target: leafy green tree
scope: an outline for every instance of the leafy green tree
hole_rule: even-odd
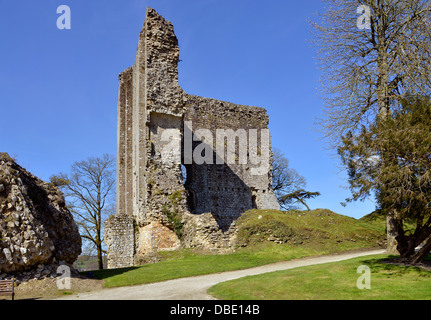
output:
[[[338,150],[344,164],[348,167],[349,181],[352,197],[347,201],[352,201],[364,199],[375,192],[382,211],[386,214],[393,212],[392,227],[396,235],[397,249],[403,261],[411,263],[421,262],[431,249],[431,101],[427,98],[412,97],[402,101],[402,108],[391,113],[389,117],[383,118],[368,128],[363,127],[361,132],[355,135],[350,132],[344,137],[342,145]],[[414,221],[416,226],[414,230],[408,230],[405,226],[407,221]],[[414,250],[421,245],[420,250]]]
[[[362,125],[368,126],[378,119],[390,116],[392,110],[399,108],[401,99],[410,93],[430,94],[431,90],[431,34],[430,30],[431,4],[429,0],[324,0],[326,7],[320,22],[314,23],[314,41],[319,51],[318,57],[323,74],[321,84],[325,108],[324,116],[317,122],[335,150],[339,145],[341,137],[349,131],[358,132]],[[396,228],[392,228],[395,222],[396,213],[386,210],[388,225],[388,252],[396,253]]]

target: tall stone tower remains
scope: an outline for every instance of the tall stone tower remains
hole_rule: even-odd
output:
[[[119,75],[117,166],[117,214],[108,218],[105,224],[105,239],[108,250],[108,268],[118,268],[132,266],[138,263],[139,258],[161,250],[174,250],[181,247],[196,248],[224,251],[234,248],[236,230],[235,221],[246,211],[254,208],[263,209],[280,209],[272,189],[272,158],[268,124],[269,120],[265,109],[237,104],[186,94],[178,84],[179,47],[172,23],[159,16],[154,9],[148,8],[143,28],[140,34],[135,64]]]

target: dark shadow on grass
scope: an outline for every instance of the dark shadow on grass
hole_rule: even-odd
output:
[[[419,271],[427,271],[427,272],[431,271],[431,254],[428,254],[422,263],[416,264],[407,264],[400,261],[400,257],[396,255],[390,255],[387,259],[379,260],[369,260],[370,264],[372,261],[379,263],[379,268],[383,268],[386,271],[396,270],[396,272],[400,273],[405,273],[409,272],[413,269]],[[377,266],[376,263],[373,264]]]
[[[82,275],[91,279],[95,279],[102,280],[131,271],[132,271],[137,269],[141,267],[129,267],[125,268],[113,269],[108,269],[89,271],[81,272]]]

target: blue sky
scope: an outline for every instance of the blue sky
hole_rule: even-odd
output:
[[[317,92],[319,73],[316,64],[315,53],[309,42],[311,37],[308,19],[324,7],[320,0],[259,1],[255,0],[67,0],[22,0],[10,1],[0,0],[0,34],[2,42],[0,53],[0,151],[16,156],[20,164],[39,177],[47,181],[52,174],[68,171],[72,163],[105,153],[116,154],[116,115],[118,95],[118,74],[133,64],[139,35],[144,19],[146,7],[151,6],[173,24],[180,46],[179,83],[187,93],[242,104],[263,107],[268,110],[273,145],[281,150],[290,161],[290,165],[307,179],[307,190],[321,192],[322,196],[309,202],[312,208],[328,208],[337,213],[359,218],[373,211],[375,206],[372,201],[353,203],[344,208],[339,204],[351,195],[347,189],[346,173],[341,169],[339,160],[327,150],[319,132],[313,128],[315,118],[321,115],[323,105]],[[71,8],[71,30],[59,30],[56,25],[57,7],[64,4]]]

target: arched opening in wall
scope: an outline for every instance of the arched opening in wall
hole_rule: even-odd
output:
[[[197,204],[196,194],[194,190],[190,189],[188,189],[187,192],[187,202],[189,209],[192,213],[196,210]]]
[[[257,203],[257,199],[256,195],[252,195],[252,207],[253,209],[257,209],[258,208]]]
[[[187,170],[185,165],[181,164],[181,169],[182,179],[183,185],[185,185],[187,181]]]
[[[196,192],[192,189],[193,187],[193,183],[194,173],[192,169],[193,169],[191,165],[187,165],[181,164],[181,168],[182,180],[184,187],[187,192],[187,203],[189,210],[191,213],[195,213],[195,211],[197,207],[197,196]]]

